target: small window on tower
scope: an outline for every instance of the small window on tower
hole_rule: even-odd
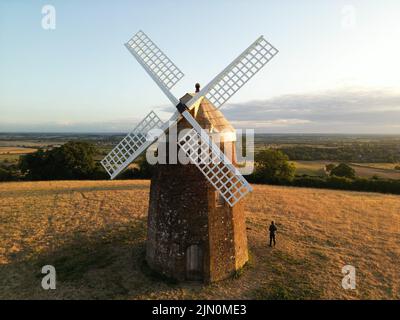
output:
[[[215,198],[216,196],[216,206],[219,207],[223,206],[225,202],[225,201],[222,195],[219,191],[216,191]]]

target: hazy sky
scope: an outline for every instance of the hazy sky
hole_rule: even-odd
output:
[[[166,119],[171,108],[167,99],[122,44],[140,29],[144,30],[152,39],[184,72],[185,76],[172,90],[177,97],[192,90],[195,82],[206,84],[261,34],[280,50],[279,54],[264,68],[221,109],[236,127],[253,128],[265,132],[384,133],[400,133],[400,0],[377,0],[341,1],[327,0],[265,1],[154,1],[44,1],[0,0],[0,131],[56,131],[60,132],[89,131],[127,131],[153,108]],[[56,11],[56,28],[48,31],[42,28],[42,6],[53,5]]]

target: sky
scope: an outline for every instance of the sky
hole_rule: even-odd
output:
[[[152,109],[165,121],[174,109],[168,100],[123,45],[139,30],[143,30],[186,75],[171,91],[178,97],[194,90],[194,83],[206,84],[256,39],[262,35],[278,49],[279,53],[220,109],[236,128],[248,128],[267,133],[357,133],[400,134],[400,0],[360,0],[356,1],[324,0],[241,1],[237,0],[101,1],[56,1],[0,0],[0,132],[128,132]],[[50,4],[55,10],[55,29],[43,28],[43,20],[48,14],[41,9]]]

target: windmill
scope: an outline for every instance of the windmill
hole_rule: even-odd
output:
[[[215,144],[212,136],[206,132],[204,126],[214,127],[220,125],[223,129],[232,128],[218,109],[268,62],[277,54],[278,50],[261,36],[210,82],[200,90],[196,84],[196,94],[187,94],[179,100],[170,92],[171,88],[184,76],[182,72],[158,47],[143,31],[139,31],[124,45],[165,94],[176,109],[169,121],[164,122],[152,111],[100,162],[113,179],[174,125],[178,125],[178,130],[188,128],[184,135],[178,139],[178,146],[190,160],[190,165],[159,165],[151,184],[146,255],[147,262],[152,269],[179,280],[202,280],[206,282],[216,281],[227,277],[245,264],[248,259],[246,231],[242,198],[253,189],[235,166],[235,159],[227,157],[223,151],[229,146],[234,146],[235,140],[226,138],[220,148]]]

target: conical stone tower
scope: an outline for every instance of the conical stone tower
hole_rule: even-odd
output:
[[[247,262],[248,254],[244,207],[242,201],[237,202],[234,207],[230,207],[196,167],[192,164],[185,165],[179,164],[157,164],[151,182],[146,253],[146,259],[150,268],[164,275],[181,281],[188,280],[198,280],[208,283],[224,279],[230,276]],[[205,98],[200,98],[190,112],[202,128],[208,130],[213,139],[219,139],[221,149],[230,159],[236,165],[235,145],[236,137],[235,130],[218,110]],[[192,128],[183,118],[178,124],[177,133],[186,128]],[[187,94],[180,99],[184,103],[190,100],[193,94]]]

